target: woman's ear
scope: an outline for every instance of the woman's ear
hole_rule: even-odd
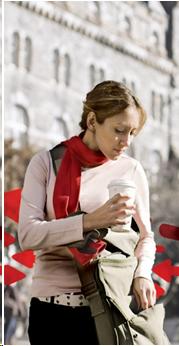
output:
[[[96,116],[94,112],[89,112],[87,116],[87,120],[86,121],[87,127],[90,131],[95,132],[95,130]]]

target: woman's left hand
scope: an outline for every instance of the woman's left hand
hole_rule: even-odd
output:
[[[138,277],[133,280],[133,292],[137,302],[138,308],[142,308],[144,310],[152,306],[156,303],[156,292],[155,287],[153,281],[151,281],[148,279],[142,277]]]

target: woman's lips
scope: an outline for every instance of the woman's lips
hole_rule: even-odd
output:
[[[117,154],[121,154],[124,150],[125,149],[119,149],[121,150],[115,149],[114,150]]]

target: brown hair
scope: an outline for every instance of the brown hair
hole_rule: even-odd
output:
[[[143,107],[137,97],[133,94],[131,90],[122,83],[110,80],[98,84],[86,95],[86,99],[83,103],[83,111],[81,120],[79,124],[83,130],[87,130],[87,124],[86,122],[88,113],[91,111],[95,113],[97,122],[102,124],[106,118],[109,118],[125,110],[127,107],[132,106],[136,107],[139,112],[140,116],[140,125],[138,131],[139,132],[143,126],[147,118],[146,113]]]

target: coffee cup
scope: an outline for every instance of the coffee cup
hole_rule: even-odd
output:
[[[132,205],[134,204],[136,196],[136,186],[133,181],[126,179],[115,179],[110,182],[108,186],[109,194],[109,198],[111,198],[115,195],[119,193],[122,196],[128,196],[129,198],[129,204]],[[114,226],[111,227],[111,230],[117,232],[126,232],[130,231],[131,228],[132,216],[126,216],[128,217],[120,218],[119,216],[119,220],[121,221],[125,221],[126,223],[122,225],[118,225]]]

